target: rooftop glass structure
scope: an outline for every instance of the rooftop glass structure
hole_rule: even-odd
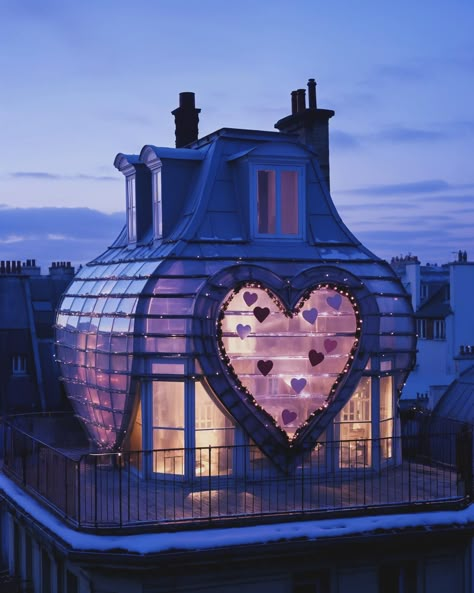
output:
[[[344,225],[328,192],[328,166],[320,168],[318,145],[311,140],[333,112],[312,107],[294,115],[293,130],[276,132],[222,129],[183,148],[144,147],[139,155],[118,154],[114,163],[124,175],[128,222],[113,246],[79,271],[60,304],[56,325],[57,352],[66,391],[96,450],[108,451],[127,449],[187,449],[255,444],[264,459],[283,471],[316,454],[319,442],[338,440],[391,438],[398,435],[397,399],[415,356],[415,330],[410,300],[391,267],[364,247]],[[204,470],[182,453],[175,458],[153,463],[147,471],[185,475]],[[363,465],[368,468],[397,459],[393,448],[386,447],[382,453],[364,452]],[[297,127],[312,131],[304,145]],[[220,473],[218,461],[204,471]],[[336,464],[342,468],[349,463],[340,455]]]

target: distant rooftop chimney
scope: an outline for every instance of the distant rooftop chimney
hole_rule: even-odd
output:
[[[195,94],[192,92],[181,92],[179,95],[179,107],[175,109],[172,113],[175,117],[175,126],[176,148],[184,147],[198,139],[198,132],[199,114],[202,110],[195,107]]]
[[[316,83],[314,78],[308,79],[308,107],[306,107],[306,93],[305,89],[299,89],[291,92],[291,115],[280,120],[274,125],[278,130],[285,133],[293,133],[298,135],[301,142],[308,145],[316,152],[323,175],[329,190],[330,184],[329,157],[329,140],[328,125],[329,119],[336,113],[332,110],[322,109],[317,108],[316,91]]]

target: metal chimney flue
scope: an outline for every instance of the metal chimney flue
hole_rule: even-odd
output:
[[[195,94],[192,92],[181,92],[179,95],[179,107],[172,112],[175,118],[175,124],[176,148],[184,147],[194,142],[198,139],[198,134],[199,114],[202,110],[195,107]]]

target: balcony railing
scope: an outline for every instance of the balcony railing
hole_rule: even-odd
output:
[[[4,473],[59,515],[72,526],[84,530],[112,531],[119,528],[132,531],[145,528],[168,529],[193,523],[212,524],[227,522],[245,523],[262,517],[272,520],[309,516],[327,516],[334,513],[391,512],[395,509],[407,511],[415,505],[417,509],[465,502],[472,494],[472,433],[449,433],[382,439],[324,442],[288,476],[278,473],[255,446],[213,447],[76,455],[54,448],[6,421],[4,429]]]

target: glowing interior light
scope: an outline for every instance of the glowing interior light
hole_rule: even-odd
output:
[[[358,327],[355,309],[348,294],[331,287],[319,287],[306,294],[292,311],[285,310],[279,299],[264,287],[252,284],[230,294],[224,305],[218,329],[221,355],[241,390],[252,397],[256,405],[262,407],[287,434],[291,438],[295,433],[315,411],[325,408],[335,391],[335,386],[341,374],[347,373],[353,360],[353,352],[357,343],[356,334]]]

